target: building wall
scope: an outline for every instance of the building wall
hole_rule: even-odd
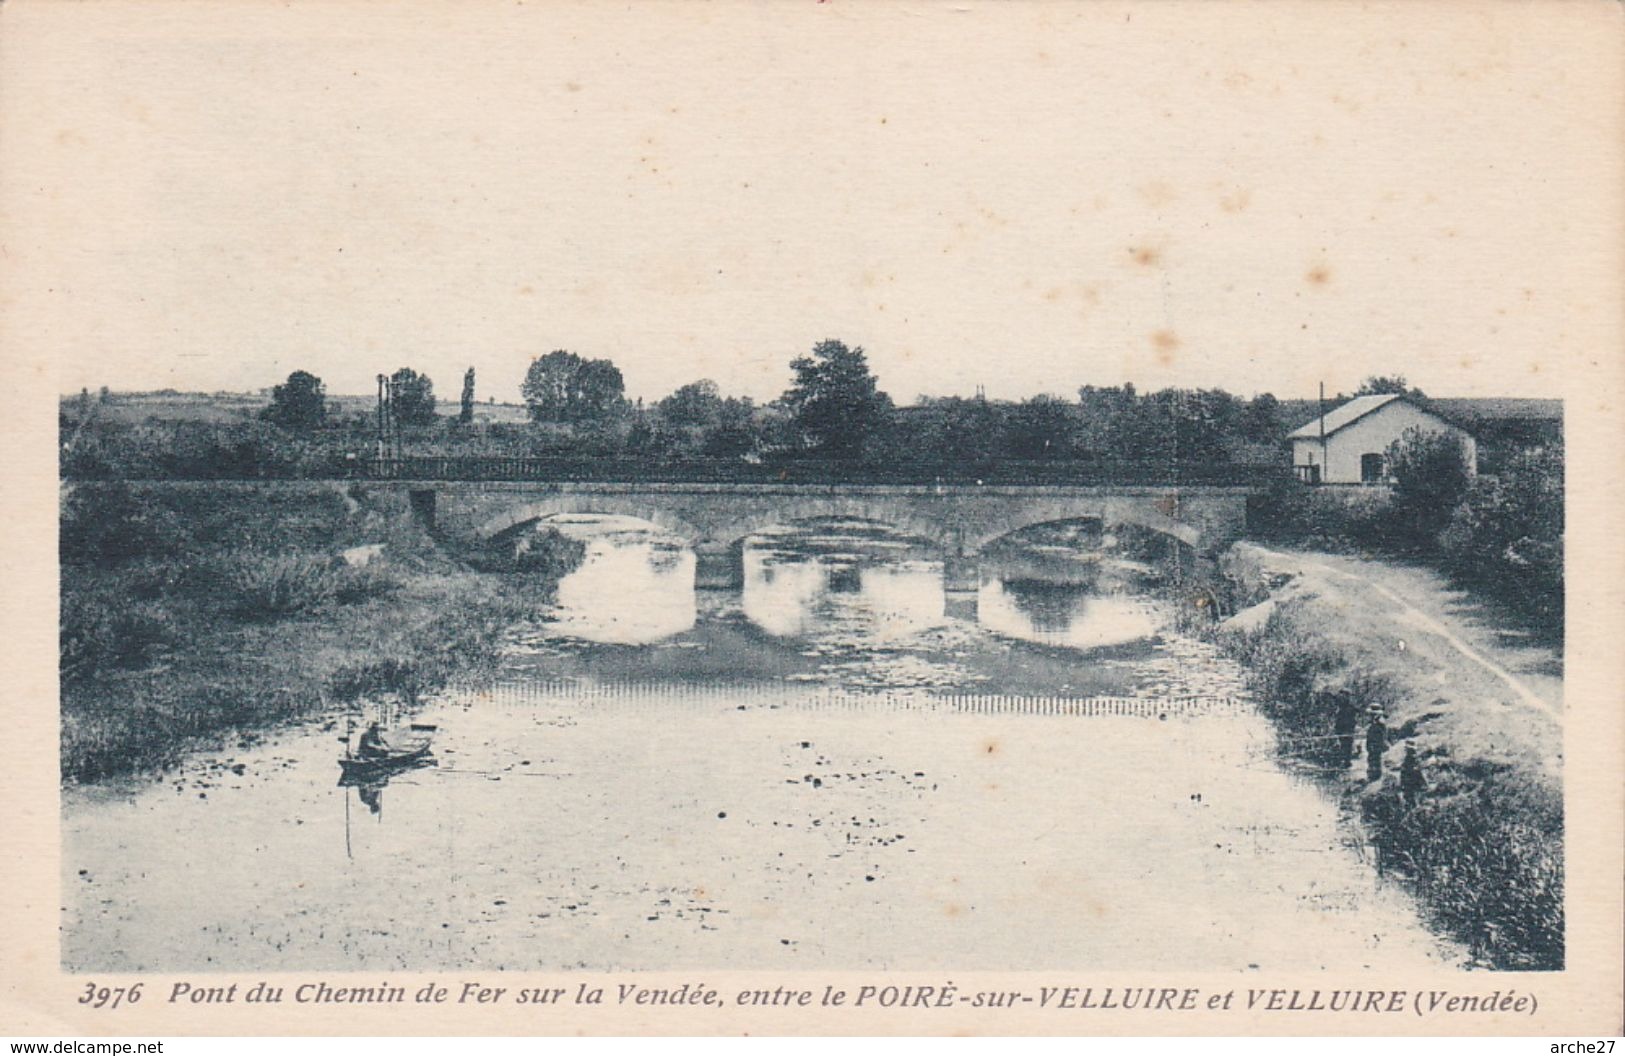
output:
[[[1381,454],[1408,429],[1415,427],[1430,432],[1444,432],[1457,436],[1463,444],[1469,473],[1476,469],[1476,444],[1472,436],[1463,430],[1427,412],[1403,402],[1395,401],[1328,436],[1321,478],[1323,483],[1362,483],[1361,458],[1366,453]],[[1319,439],[1295,439],[1293,443],[1293,465],[1300,466],[1323,463]]]

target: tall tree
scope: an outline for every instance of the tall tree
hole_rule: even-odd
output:
[[[1383,376],[1375,375],[1366,378],[1354,395],[1358,396],[1395,394],[1420,400],[1427,398],[1422,390],[1409,386],[1406,378],[1402,375]]]
[[[432,423],[435,419],[436,400],[431,379],[407,367],[401,367],[391,377],[389,382],[391,410],[397,422],[408,425],[424,425]]]
[[[533,421],[576,423],[609,420],[620,411],[624,402],[624,381],[618,368],[609,360],[587,359],[565,350],[556,350],[533,360],[521,387]]]
[[[1012,457],[1020,459],[1059,459],[1071,457],[1074,450],[1074,434],[1077,423],[1073,407],[1062,399],[1047,395],[1040,395],[1011,407],[1006,416],[1004,445]]]
[[[475,368],[471,366],[465,372],[461,397],[461,405],[458,421],[463,425],[472,424],[475,399]]]
[[[1270,393],[1262,393],[1249,400],[1241,414],[1240,427],[1243,436],[1252,443],[1273,444],[1283,442],[1285,431],[1281,418],[1279,400]]]
[[[757,446],[758,432],[753,421],[755,409],[751,399],[728,397],[721,402],[712,423],[706,426],[703,432],[702,451],[708,456],[729,457],[744,455]]]
[[[791,361],[795,381],[782,399],[803,439],[823,456],[845,459],[856,458],[862,451],[866,439],[886,422],[892,408],[891,399],[879,389],[861,347],[849,348],[839,340],[824,340],[813,347],[811,354]]]
[[[918,424],[913,428],[912,447],[928,458],[938,459],[962,466],[975,467],[993,460],[1003,440],[1005,423],[1002,407],[979,398],[948,397],[921,401],[922,410],[914,414]]]
[[[310,429],[322,425],[326,418],[325,388],[321,379],[305,371],[297,370],[289,374],[286,383],[273,387],[271,404],[261,412],[261,417],[275,424],[292,429]]]
[[[709,378],[683,385],[669,396],[657,402],[657,410],[670,424],[678,426],[706,426],[715,421],[720,413],[722,402],[718,385]]]

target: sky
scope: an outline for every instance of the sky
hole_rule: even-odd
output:
[[[1366,375],[1400,373],[1431,394],[1564,396],[1618,351],[1620,73],[1594,46],[1596,4],[1504,5],[909,3],[632,4],[27,4],[6,11],[12,42],[5,74],[10,273],[22,280],[10,341],[57,372],[58,387],[259,391],[304,368],[337,393],[370,393],[376,373],[411,365],[455,400],[465,367],[476,367],[480,398],[515,399],[529,360],[558,347],[618,364],[630,396],[654,399],[703,376],[732,394],[772,399],[789,383],[789,361],[826,337],[865,347],[882,387],[901,403],[924,395],[1073,393],[1081,385],[1196,386],[1291,396],[1353,390]]]

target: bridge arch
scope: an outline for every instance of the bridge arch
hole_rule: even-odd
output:
[[[948,527],[938,518],[924,516],[903,504],[860,499],[847,499],[832,496],[799,498],[782,504],[776,509],[752,510],[712,525],[706,542],[712,546],[730,548],[740,546],[748,536],[768,529],[794,526],[813,520],[839,518],[866,521],[917,537],[939,546],[949,541]]]
[[[1197,550],[1203,548],[1204,536],[1200,528],[1161,511],[1147,501],[1123,502],[1110,501],[1086,502],[1070,501],[1046,502],[1017,506],[999,525],[987,526],[967,534],[964,540],[965,554],[976,554],[995,541],[1020,530],[1043,524],[1080,520],[1098,520],[1108,527],[1126,524],[1136,525],[1173,538]]]
[[[570,514],[590,514],[632,517],[648,522],[678,537],[692,547],[697,546],[706,535],[684,518],[662,505],[633,497],[604,494],[558,494],[534,501],[518,504],[485,521],[477,530],[481,539],[492,540],[527,525],[551,516]]]

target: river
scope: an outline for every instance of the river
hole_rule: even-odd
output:
[[[1403,888],[1379,876],[1353,825],[1324,787],[1280,756],[1271,730],[1247,698],[1241,671],[1206,643],[1175,633],[1140,564],[1099,533],[1011,548],[984,561],[979,590],[945,596],[942,564],[913,541],[867,523],[824,523],[759,534],[746,545],[742,591],[694,591],[692,552],[640,522],[575,516],[559,525],[589,544],[584,566],[563,580],[546,620],[512,629],[495,680],[447,689],[409,717],[439,728],[432,762],[365,787],[337,783],[350,718],[329,716],[192,758],[168,773],[63,791],[62,963],[72,971],[556,969],[1387,969],[1458,963],[1460,953],[1427,931]]]

